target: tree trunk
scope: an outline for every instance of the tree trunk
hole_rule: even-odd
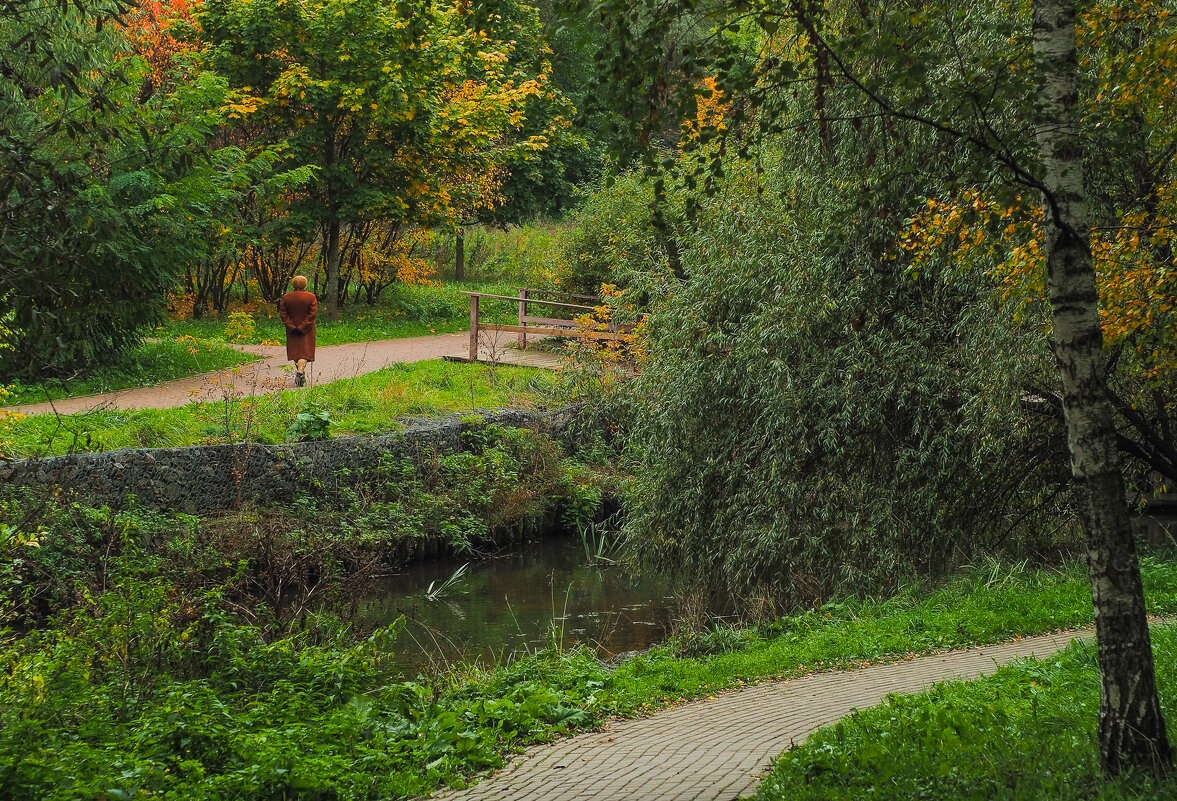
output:
[[[327,233],[325,269],[325,292],[327,296],[327,303],[328,319],[332,322],[337,322],[339,318],[340,268],[340,223],[338,219],[333,218],[328,221],[327,228]]]
[[[465,274],[464,231],[460,226],[456,232],[455,247],[455,265],[454,280],[459,281],[464,280]]]
[[[1076,53],[1074,0],[1033,0],[1033,46],[1039,77],[1037,137],[1044,173],[1048,265],[1054,351],[1062,385],[1065,417],[1073,474],[1083,494],[1082,520],[1085,531],[1101,673],[1099,736],[1102,768],[1113,776],[1129,766],[1159,773],[1172,759],[1158,698],[1141,578],[1116,445],[1113,411],[1107,390],[1096,284],[1090,246],[1081,134],[1078,123],[1078,65]]]

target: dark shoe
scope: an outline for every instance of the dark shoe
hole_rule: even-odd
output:
[[[305,373],[300,372],[296,372],[295,381],[295,387],[301,387],[305,386],[306,382],[306,377]]]

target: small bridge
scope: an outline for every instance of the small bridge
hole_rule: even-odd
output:
[[[517,296],[462,291],[470,300],[470,319],[469,346],[465,353],[444,356],[449,361],[513,364],[554,369],[560,366],[560,358],[552,353],[527,350],[529,336],[541,338],[551,336],[576,337],[600,340],[617,340],[623,335],[614,326],[604,330],[587,331],[573,319],[576,315],[594,311],[602,302],[599,297],[521,287]],[[482,300],[508,301],[518,305],[517,323],[513,325],[489,323],[480,317]],[[568,317],[538,316],[528,312],[538,306],[554,314],[565,313]],[[504,334],[516,334],[512,344]],[[593,302],[592,304],[568,302],[568,300]]]

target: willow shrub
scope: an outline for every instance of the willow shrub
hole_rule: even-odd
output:
[[[1025,390],[1051,362],[1040,327],[1016,325],[996,309],[994,289],[984,275],[907,274],[896,238],[903,210],[865,203],[852,161],[840,171],[813,167],[770,180],[762,193],[741,173],[708,202],[681,252],[686,280],[667,280],[649,307],[649,363],[627,390],[631,443],[638,464],[629,534],[640,563],[667,571],[686,586],[748,599],[803,603],[844,590],[885,591],[907,576],[931,574],[981,551],[1041,555],[1058,547],[1059,498],[1066,481],[1065,443],[1045,415],[1028,414]]]
[[[557,263],[558,282],[570,291],[597,294],[602,284],[617,281],[619,276],[635,276],[666,260],[653,227],[652,205],[655,201],[653,186],[638,173],[629,171],[617,177],[611,186],[599,184],[586,193],[581,205],[573,216],[573,226],[562,235]]]

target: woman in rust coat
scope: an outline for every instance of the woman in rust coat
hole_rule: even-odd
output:
[[[307,279],[302,276],[295,276],[292,280],[293,291],[286,293],[279,301],[279,314],[286,328],[286,343],[288,359],[294,361],[296,367],[295,386],[305,386],[306,380],[305,369],[308,362],[313,362],[315,357],[315,318],[317,311],[317,300],[314,294],[306,291]]]

